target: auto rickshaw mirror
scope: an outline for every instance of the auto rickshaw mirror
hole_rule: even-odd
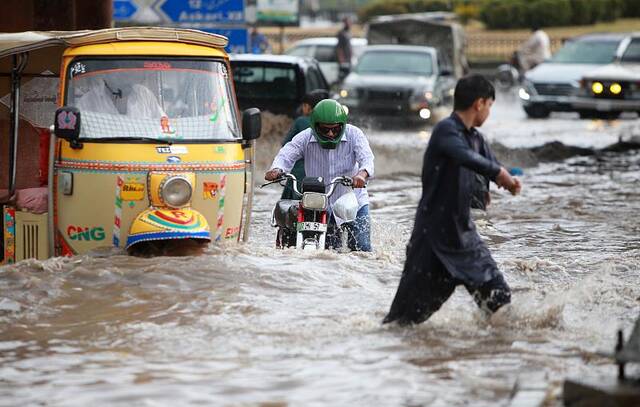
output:
[[[56,137],[64,139],[70,142],[72,148],[80,148],[83,146],[78,141],[80,133],[81,123],[81,116],[80,112],[76,107],[65,106],[64,107],[58,108],[55,113],[54,128],[54,133]]]
[[[249,108],[243,111],[242,122],[242,134],[244,140],[248,141],[256,139],[260,136],[261,130],[261,114],[259,108]]]

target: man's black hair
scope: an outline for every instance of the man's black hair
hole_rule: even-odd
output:
[[[302,103],[308,103],[313,109],[316,104],[322,100],[329,98],[330,96],[328,91],[324,89],[315,89],[305,94],[302,98]]]
[[[477,99],[487,99],[489,98],[495,100],[495,89],[492,83],[483,76],[478,74],[474,74],[463,77],[459,80],[455,88],[454,99],[454,111],[464,111],[471,107]]]

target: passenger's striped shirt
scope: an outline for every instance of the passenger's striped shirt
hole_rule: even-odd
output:
[[[366,170],[371,179],[374,175],[374,156],[365,135],[358,127],[347,124],[345,133],[336,149],[328,149],[322,148],[309,128],[299,133],[279,151],[272,164],[271,168],[278,168],[289,172],[298,159],[304,158],[306,176],[323,177],[328,189],[328,183],[334,178],[340,176],[355,176],[360,170]],[[360,189],[354,189],[360,208],[369,203],[368,193],[364,187]],[[339,184],[329,200],[331,206],[342,194],[347,193],[349,189]]]

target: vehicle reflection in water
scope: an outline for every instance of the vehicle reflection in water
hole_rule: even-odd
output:
[[[487,321],[463,290],[456,293],[430,321],[412,329],[379,324],[387,311],[398,282],[420,190],[419,167],[422,152],[414,146],[390,141],[401,135],[371,133],[380,175],[371,185],[374,253],[295,252],[291,249],[273,250],[275,235],[269,224],[270,210],[281,191],[264,189],[257,191],[252,243],[238,246],[210,246],[205,255],[196,257],[131,258],[119,252],[104,251],[85,256],[25,262],[0,268],[0,395],[10,405],[131,405],[138,402],[153,405],[259,405],[381,405],[486,406],[505,405],[517,381],[526,382],[531,375],[541,375],[552,390],[558,391],[565,376],[613,375],[616,369],[595,353],[614,347],[616,329],[632,327],[640,295],[640,191],[640,154],[637,150],[576,157],[525,169],[523,195],[513,198],[495,189],[488,214],[476,213],[478,228],[513,289],[513,304]],[[411,149],[403,174],[397,174],[393,157]],[[425,141],[417,132],[413,142],[424,146]],[[499,135],[501,126],[488,124]]]

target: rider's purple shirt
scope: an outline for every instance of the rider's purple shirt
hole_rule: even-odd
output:
[[[271,168],[280,168],[288,173],[298,159],[304,158],[306,176],[323,177],[327,185],[334,177],[345,176],[353,176],[362,170],[366,170],[370,177],[374,177],[374,157],[365,134],[358,127],[347,124],[345,133],[336,149],[322,149],[309,128],[299,133],[279,151],[272,164]],[[354,189],[360,208],[369,203],[368,194],[365,188]],[[350,189],[338,184],[334,193],[329,199],[331,206],[342,195]]]

